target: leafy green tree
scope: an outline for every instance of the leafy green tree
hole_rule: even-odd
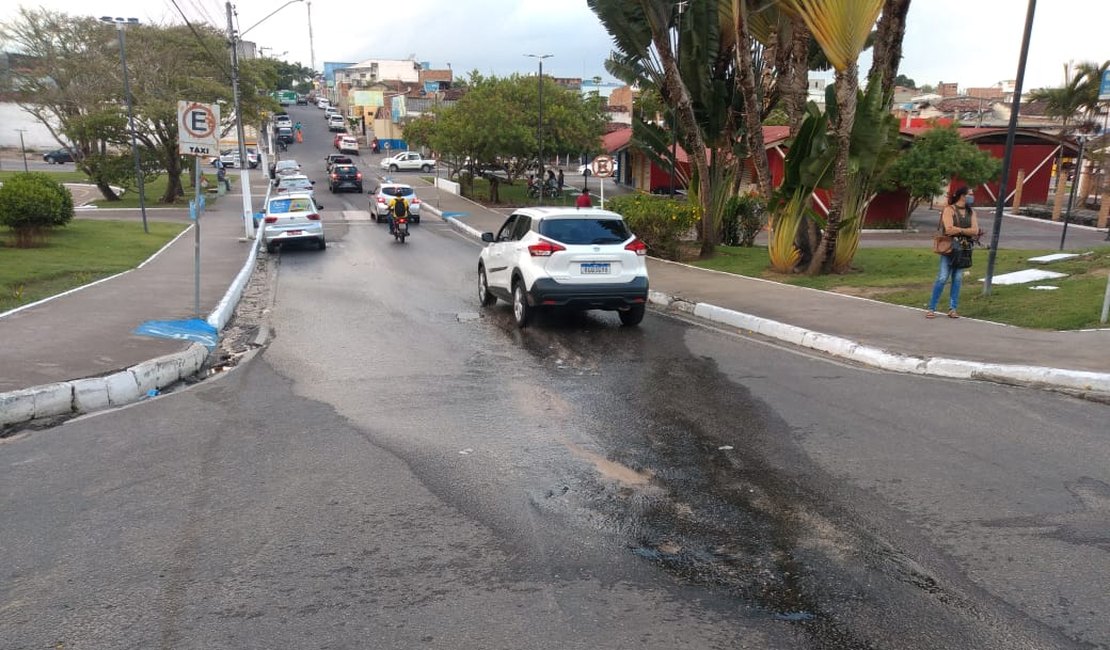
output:
[[[47,173],[36,172],[17,175],[6,181],[0,189],[0,224],[14,231],[17,248],[31,247],[51,229],[64,226],[73,218],[74,212],[72,197],[66,188]]]
[[[469,90],[455,105],[437,109],[434,113],[405,124],[405,136],[410,142],[431,148],[453,169],[464,168],[463,185],[468,192],[473,188],[469,181],[479,172],[500,171],[511,184],[534,163],[539,144],[537,138],[539,82],[535,78],[516,75],[504,78],[485,77],[473,72],[467,82]],[[597,151],[604,126],[604,119],[595,100],[565,89],[545,76],[543,82],[544,155],[566,155]],[[489,173],[491,202],[499,202],[498,188],[503,175]]]
[[[908,88],[917,88],[915,81],[903,74],[898,74],[894,80],[894,85],[901,86]]]
[[[937,127],[926,132],[915,140],[892,164],[884,179],[884,187],[888,189],[903,189],[911,196],[905,217],[906,225],[912,213],[918,206],[936,196],[951,179],[958,178],[972,187],[998,178],[1001,172],[1001,162],[976,146],[962,139],[954,127]]]

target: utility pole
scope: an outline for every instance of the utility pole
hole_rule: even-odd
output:
[[[313,72],[315,75],[315,57],[311,8],[311,1],[307,1],[307,7],[308,23],[310,43],[310,65]]]
[[[126,24],[138,24],[138,18],[123,19],[106,16],[100,18],[101,22],[116,25],[118,35],[125,96],[128,114],[128,123],[141,213],[144,233],[149,233],[145,203],[144,179],[141,170],[140,156],[137,147],[131,95],[129,87],[129,78],[127,69],[124,32]]]
[[[28,165],[25,148],[24,142],[24,138],[23,133],[27,130],[20,128],[14,129],[19,132],[20,141],[21,147],[21,152],[25,173],[29,173]]]
[[[246,240],[254,239],[253,211],[249,180],[249,167],[245,141],[245,132],[240,100],[239,81],[238,40],[234,29],[232,4],[229,0],[226,4],[228,26],[228,37],[231,47],[232,80],[234,108],[238,140],[239,158],[240,184],[242,196],[243,216]]]
[[[537,55],[535,54],[526,54],[525,56],[538,59],[539,63],[538,108],[538,122],[537,129],[538,151],[539,176],[540,190],[540,200],[541,204],[544,195],[545,181],[544,175],[543,140],[543,60],[554,56],[550,54]]]
[[[676,190],[677,140],[677,101],[672,108],[672,118],[671,122],[672,132],[672,156],[670,174],[670,194],[673,199]],[[681,60],[681,21],[683,13],[688,3],[687,1],[679,1],[674,6],[678,13],[676,22],[675,39],[675,57],[676,67],[680,78],[681,74],[680,64]]]

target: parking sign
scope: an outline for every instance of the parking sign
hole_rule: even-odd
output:
[[[218,105],[201,103],[181,100],[178,104],[179,152],[183,155],[204,156],[216,155],[218,147],[219,109]]]

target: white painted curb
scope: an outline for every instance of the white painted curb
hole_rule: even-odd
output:
[[[201,369],[210,351],[203,344],[193,343],[183,351],[151,359],[106,376],[79,379],[42,385],[0,394],[0,428],[37,419],[91,412],[105,408],[122,406],[146,398],[150,391],[159,391],[183,379],[193,376]],[[244,265],[213,312],[207,318],[207,322],[220,331],[228,322],[255,267],[260,238],[252,241],[250,252]]]
[[[680,300],[661,292],[652,290],[649,294],[649,302],[664,309],[680,311],[711,321],[822,352],[869,366],[896,372],[949,378],[987,380],[996,382],[1110,395],[1110,374],[1047,367],[1006,364],[995,364],[947,358],[906,355],[864,345],[856,341],[822,333],[706,303],[692,303]],[[477,239],[481,238],[481,232],[453,218],[444,218],[439,210],[426,205],[425,209],[431,211],[456,229]]]

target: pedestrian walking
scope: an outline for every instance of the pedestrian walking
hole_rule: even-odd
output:
[[[981,234],[976,215],[972,207],[974,203],[974,194],[967,186],[961,186],[950,196],[948,203],[942,211],[938,227],[938,233],[951,238],[951,248],[947,253],[939,255],[939,269],[925,316],[929,319],[935,318],[937,306],[946,284],[950,281],[948,318],[960,318],[957,311],[964,269],[971,267],[971,253],[975,242]]]
[[[557,187],[560,194],[563,190],[565,180],[564,173],[561,167],[558,172],[557,179]]]
[[[576,200],[576,208],[587,208],[592,207],[592,201],[589,192],[587,188],[583,188],[579,196]]]
[[[227,175],[225,167],[222,164],[217,167],[217,178],[218,184],[224,184],[226,191],[230,192],[231,188],[230,181]]]

